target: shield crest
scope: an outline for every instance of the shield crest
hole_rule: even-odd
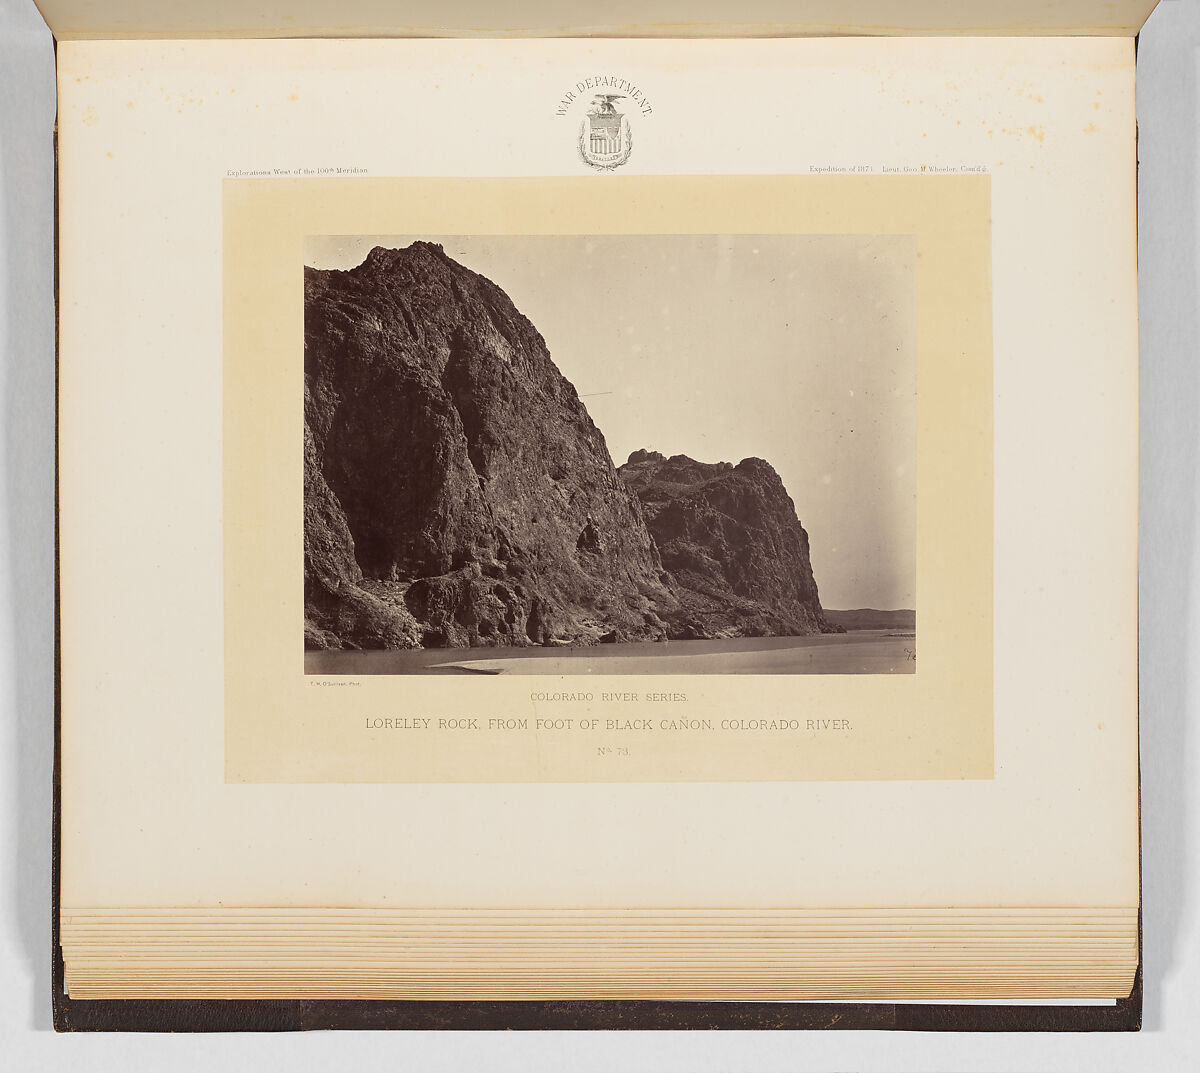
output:
[[[612,170],[629,160],[632,146],[632,136],[627,116],[615,108],[614,101],[623,99],[623,95],[601,94],[594,97],[592,105],[582,122],[579,137],[579,153],[584,162],[597,170]]]

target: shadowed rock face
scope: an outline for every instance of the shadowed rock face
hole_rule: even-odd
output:
[[[478,646],[664,638],[663,614],[675,607],[640,505],[617,474],[604,441],[573,388],[554,365],[541,336],[498,286],[449,259],[439,246],[418,242],[403,250],[374,249],[360,266],[350,271],[305,270],[305,639],[307,647]]]
[[[657,452],[635,451],[619,472],[640,499],[664,566],[671,576],[678,606],[666,614],[671,636],[686,637],[793,635],[843,631],[825,621],[810,563],[808,537],[797,517],[794,506],[774,468],[759,458],[747,458],[736,465],[726,462],[704,464],[682,455],[667,458]]]

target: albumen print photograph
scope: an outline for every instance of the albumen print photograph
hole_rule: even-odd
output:
[[[304,643],[308,674],[895,674],[916,670],[916,241],[909,235],[311,236],[304,248]]]

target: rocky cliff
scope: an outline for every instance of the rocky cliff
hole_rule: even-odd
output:
[[[305,270],[304,510],[305,514],[305,639],[307,647],[488,646],[662,638],[675,603],[639,502],[618,475],[604,441],[572,386],[557,370],[540,335],[497,285],[451,260],[438,245],[418,242],[402,250],[374,249],[360,266],[348,271]]]
[[[666,459],[660,452],[635,451],[619,472],[641,501],[650,530],[658,546],[663,566],[669,571],[678,605],[666,613],[672,637],[797,635],[845,631],[825,621],[810,563],[808,536],[776,471],[764,460],[750,457],[735,465],[728,462],[704,464],[680,454]]]

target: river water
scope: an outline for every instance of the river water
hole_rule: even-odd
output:
[[[319,675],[432,674],[619,675],[642,674],[875,674],[914,673],[916,669],[916,641],[913,633],[886,629],[797,637],[741,638],[654,643],[646,642],[558,648],[517,648],[429,649],[386,651],[311,651],[305,653],[305,673]]]

